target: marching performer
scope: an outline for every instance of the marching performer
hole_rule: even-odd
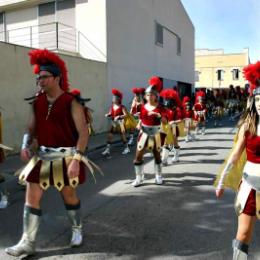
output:
[[[19,256],[24,254],[31,255],[35,253],[35,242],[42,212],[40,205],[41,199],[45,190],[52,185],[57,188],[63,199],[68,216],[71,223],[72,236],[70,245],[73,247],[81,245],[83,240],[82,229],[82,225],[80,213],[80,200],[76,193],[76,188],[78,184],[82,184],[85,180],[85,165],[93,172],[94,164],[83,155],[88,143],[88,131],[83,108],[68,91],[68,82],[66,65],[62,59],[56,54],[47,50],[42,50],[33,50],[29,52],[31,64],[34,65],[34,71],[37,75],[37,83],[43,91],[33,100],[31,114],[26,133],[23,138],[21,153],[22,160],[28,163],[22,171],[19,178],[27,182],[26,193],[26,199],[24,207],[23,220],[23,234],[19,243],[14,246],[5,249],[6,253],[15,256]],[[30,148],[31,142],[36,139],[38,144],[38,149],[36,154],[32,154]]]
[[[217,183],[216,195],[219,199],[223,195],[225,186],[230,185],[235,182],[238,189],[235,204],[236,213],[238,214],[238,226],[236,238],[233,242],[233,260],[246,260],[247,258],[249,245],[251,241],[254,226],[256,219],[260,219],[260,153],[259,155],[260,147],[260,61],[255,64],[251,64],[244,68],[244,73],[245,77],[251,84],[252,95],[249,100],[247,109],[241,118],[238,125],[239,126],[238,137],[237,141],[224,169],[223,170]],[[238,166],[244,158],[245,164],[242,171]],[[242,181],[239,175],[240,171],[242,175]],[[227,184],[229,180],[231,184]]]
[[[88,127],[89,135],[91,135],[95,134],[95,132],[93,126],[93,115],[92,117],[93,110],[89,108],[89,107],[84,104],[92,99],[88,98],[82,98],[81,95],[81,91],[78,89],[75,88],[71,90],[70,93],[75,96],[76,100],[83,106],[87,125]]]
[[[143,98],[143,97],[145,93],[145,88],[133,88],[132,91],[133,92],[135,96],[134,97],[131,106],[130,113],[138,122],[142,105],[144,103]],[[130,137],[128,143],[128,145],[133,145],[134,141],[134,129],[130,129]]]
[[[215,126],[221,126],[221,122],[223,117],[224,111],[224,104],[223,97],[219,90],[216,90],[215,93],[215,99],[213,111],[214,117],[215,122],[214,123]]]
[[[171,147],[174,153],[174,157],[172,158],[171,163],[178,162],[179,160],[179,155],[180,147],[178,143],[178,138],[180,134],[180,130],[179,123],[181,122],[182,118],[181,101],[180,101],[178,93],[174,90],[170,89],[164,89],[160,94],[160,95],[163,99],[163,103],[166,110],[167,125],[163,124],[163,129],[165,133],[166,131],[166,137],[164,143],[164,145],[162,151],[162,162],[165,167],[168,163],[168,158]]]
[[[5,209],[8,205],[8,196],[6,192],[2,192],[0,187],[0,209]],[[0,145],[0,149],[5,150],[7,150],[12,151],[13,149],[7,146],[2,144],[1,142]],[[1,182],[5,180],[3,178],[3,180]],[[1,164],[1,160],[0,162]]]
[[[234,121],[235,117],[235,114],[238,107],[238,101],[236,93],[234,88],[233,85],[231,85],[229,86],[228,99],[227,105],[229,116],[231,121]]]
[[[111,121],[107,138],[107,145],[105,149],[102,153],[102,155],[109,156],[110,156],[111,144],[112,144],[113,134],[119,132],[124,146],[124,149],[122,153],[124,155],[130,153],[129,145],[128,145],[126,137],[126,120],[129,115],[129,114],[126,108],[122,103],[123,95],[119,90],[114,88],[112,91],[113,96],[112,100],[112,104],[109,111],[105,116],[106,117]]]
[[[190,97],[186,96],[183,99],[182,103],[183,111],[183,117],[185,124],[185,131],[186,133],[185,142],[188,142],[194,139],[194,135],[192,135],[191,128],[192,128],[192,124],[193,112],[191,105],[191,101]]]
[[[206,121],[206,113],[205,96],[205,92],[203,91],[198,91],[195,96],[195,103],[193,107],[194,115],[195,133],[196,134],[198,134],[200,125],[202,128],[202,134],[205,135]]]
[[[142,105],[140,113],[140,119],[136,129],[140,130],[139,134],[136,153],[134,161],[136,178],[132,186],[137,187],[142,184],[144,178],[143,165],[143,156],[146,150],[152,151],[154,156],[154,163],[155,183],[159,185],[163,184],[162,169],[160,152],[161,148],[161,144],[160,129],[161,122],[166,122],[165,113],[164,109],[158,102],[159,94],[163,87],[160,78],[156,77],[152,77],[149,81],[149,86],[145,91],[145,98],[147,103]]]

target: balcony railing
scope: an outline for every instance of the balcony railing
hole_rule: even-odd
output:
[[[88,59],[102,61],[106,61],[106,55],[93,43],[83,34],[74,28],[61,23],[55,22],[56,23],[51,23],[14,29],[0,32],[0,41],[33,48],[46,48],[50,50],[55,51],[69,53],[73,55],[77,55]]]

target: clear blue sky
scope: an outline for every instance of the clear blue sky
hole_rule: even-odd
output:
[[[255,62],[260,59],[260,0],[181,0],[195,27],[195,48],[205,48],[214,49],[223,48],[226,53],[232,53],[241,52],[244,47],[249,47],[249,54],[251,62]]]

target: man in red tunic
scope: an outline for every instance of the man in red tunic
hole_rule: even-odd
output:
[[[78,183],[83,183],[85,179],[85,168],[83,162],[85,159],[83,155],[88,142],[88,131],[83,108],[75,99],[73,95],[67,92],[68,87],[67,72],[65,64],[59,56],[47,50],[34,50],[29,53],[31,61],[31,64],[35,66],[34,72],[38,74],[37,81],[42,91],[35,99],[32,105],[32,110],[29,122],[28,121],[27,132],[24,136],[21,151],[21,158],[28,163],[19,177],[27,182],[26,195],[23,218],[23,234],[19,243],[12,247],[6,248],[5,252],[16,257],[24,254],[30,255],[35,253],[35,240],[41,216],[40,202],[44,192],[50,185],[54,185],[60,192],[62,197],[70,220],[72,225],[72,233],[71,246],[78,246],[82,244],[82,224],[80,216],[80,201],[76,194],[76,187]],[[37,153],[32,157],[32,153],[30,149],[30,145],[36,138],[38,145]]]

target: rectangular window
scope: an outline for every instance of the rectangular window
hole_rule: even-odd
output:
[[[181,39],[178,35],[177,38],[177,55],[181,55]]]
[[[75,28],[76,27],[75,22],[76,18],[75,17],[75,0],[58,0],[57,3],[57,21],[64,24]]]
[[[217,80],[220,81],[224,80],[224,71],[220,69],[218,70],[217,71]]]
[[[57,10],[61,10],[75,8],[75,0],[57,0]]]
[[[233,80],[239,80],[239,74],[240,70],[238,69],[233,69],[232,72],[233,76]]]
[[[0,25],[1,27],[4,23],[4,13],[0,13]]]
[[[39,24],[45,24],[55,22],[55,1],[39,5]]]
[[[38,8],[39,18],[38,16],[39,26],[38,32],[39,34],[39,47],[41,48],[45,48],[53,50],[56,49],[57,43],[58,42],[56,29],[55,20],[55,11],[56,7],[55,5],[55,1],[53,1],[48,3],[42,4],[40,4]]]
[[[5,37],[4,21],[4,13],[0,13],[0,41],[4,41]]]
[[[4,13],[2,13],[4,12],[0,13],[0,41],[6,41],[6,35],[5,26],[4,17]]]
[[[156,23],[155,34],[155,43],[161,46],[162,48],[163,44],[163,26],[158,23]]]

